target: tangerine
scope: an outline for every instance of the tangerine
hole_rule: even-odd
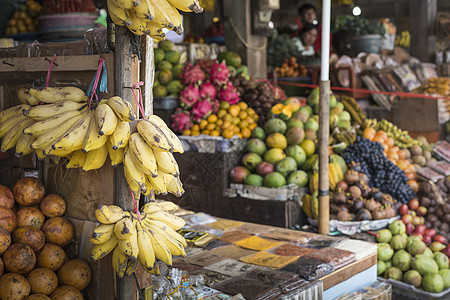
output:
[[[249,129],[252,130],[256,128],[257,126],[257,124],[255,123],[251,123],[253,124],[249,124]]]
[[[417,181],[413,180],[408,180],[408,182],[407,182],[411,188],[414,192],[417,192],[419,187]]]
[[[225,122],[221,119],[220,119],[216,121],[216,126],[218,127],[223,126],[221,125]]]
[[[211,123],[206,126],[206,130],[210,130],[210,131],[215,129],[216,128],[216,124],[212,123]]]
[[[241,110],[246,110],[248,107],[247,103],[243,102],[239,102],[238,105],[239,106]]]
[[[201,130],[205,129],[208,124],[209,123],[205,120],[201,120],[200,124],[199,125],[200,129],[203,129]]]
[[[245,138],[249,138],[251,135],[251,130],[248,128],[243,128],[241,131],[241,133],[244,139]]]
[[[217,113],[218,118],[221,119],[227,114],[227,111],[222,109]]]
[[[372,141],[375,136],[376,132],[374,128],[370,127],[366,127],[364,130],[363,135],[363,137]]]
[[[201,133],[198,131],[192,131],[191,134],[191,136],[197,136]]]
[[[230,107],[230,103],[226,101],[222,101],[219,106],[221,110],[222,109],[226,110]]]
[[[234,117],[237,117],[238,116],[240,111],[240,107],[237,105],[231,105],[228,110],[229,114],[230,114]]]
[[[198,124],[196,124],[192,126],[191,131],[200,131],[200,128]]]
[[[187,129],[183,131],[182,134],[182,135],[189,136],[191,135],[191,130]]]
[[[246,119],[248,115],[246,111],[241,110],[238,115],[241,120],[242,120]]]
[[[251,116],[255,115],[255,113],[254,109],[250,108],[248,108],[247,111],[248,115]]]
[[[210,132],[210,136],[216,136],[216,137],[220,136],[220,132],[217,130],[213,130]]]
[[[394,139],[389,137],[386,139],[386,143],[389,147],[393,147],[394,145]]]
[[[387,138],[387,136],[386,132],[382,130],[378,130],[375,135],[375,137],[379,136],[380,137],[384,140],[388,139]]]
[[[214,114],[213,114],[211,115],[207,118],[207,121],[210,123],[215,123],[218,119],[218,117]]]
[[[210,131],[208,130],[203,130],[202,129],[201,134],[209,135],[210,133]]]
[[[397,153],[399,157],[399,159],[405,159],[406,157],[406,152],[404,150],[400,149]]]

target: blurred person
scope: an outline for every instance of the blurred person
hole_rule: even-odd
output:
[[[297,47],[299,52],[304,56],[311,56],[315,55],[315,53],[314,46],[318,35],[318,31],[317,27],[313,24],[309,23],[303,25],[301,32],[300,30],[299,36],[293,39],[294,42]]]

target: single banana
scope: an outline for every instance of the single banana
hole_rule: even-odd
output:
[[[82,151],[80,148],[79,150],[75,151],[70,158],[69,162],[67,163],[66,168],[80,168],[84,166],[86,160],[87,154]]]
[[[154,177],[147,175],[146,176],[150,184],[151,186],[152,184],[153,189],[159,193],[164,195],[167,194],[167,189],[164,175],[162,174],[164,173],[159,170],[158,171],[158,176]]]
[[[155,8],[155,14],[157,14],[157,9],[173,26],[177,26],[174,22],[177,20],[177,16],[173,12],[176,11],[170,3],[166,0],[150,0],[153,4]],[[172,30],[172,27],[168,28]]]
[[[150,229],[147,229],[148,234],[149,234],[152,245],[155,255],[155,257],[169,266],[172,265],[172,257],[171,253],[164,240],[154,231]]]
[[[74,150],[58,149],[55,150],[50,146],[45,149],[44,150],[44,154],[49,155],[53,158],[54,157],[59,157],[57,158],[64,157],[69,157],[75,152]],[[47,154],[50,153],[51,151],[51,154]]]
[[[95,110],[95,117],[97,125],[98,133],[101,135],[111,135],[114,131],[116,127],[117,123],[117,117],[116,115],[109,105],[105,104],[99,104]]]
[[[138,6],[132,9],[137,17],[145,21],[150,21],[154,20],[155,11],[153,7],[149,1],[147,0],[142,0]]]
[[[141,193],[149,198],[154,199],[153,196],[156,192],[155,189],[149,181],[148,178],[150,176],[146,175],[145,176],[145,192],[143,192]],[[152,193],[153,191],[153,195]]]
[[[91,250],[91,255],[90,257],[92,261],[96,261],[104,257],[112,251],[113,251],[116,246],[118,245],[118,241],[119,241],[117,237],[113,235],[110,239],[105,242],[101,244],[94,244],[94,245]]]
[[[113,252],[112,257],[112,265],[114,270],[116,274],[119,278],[123,278],[124,275],[127,268],[128,262],[128,258],[122,253],[118,247],[116,247]]]
[[[100,135],[98,131],[96,120],[94,114],[92,114],[90,119],[89,128],[88,134],[85,137],[83,142],[82,151],[86,153],[86,152],[94,150],[99,148],[103,146],[109,138],[109,136],[107,135]]]
[[[182,22],[182,18],[180,14],[177,9],[173,6],[166,0],[158,0],[160,4],[161,3],[164,2],[165,7],[165,11],[169,17],[171,22],[174,26],[175,27],[171,29],[174,31],[178,34],[181,35],[184,31]]]
[[[131,275],[136,271],[140,264],[138,259],[129,259],[128,262],[127,267],[125,271],[125,275]]]
[[[92,111],[91,111],[77,124],[76,128],[70,130],[60,138],[57,142],[52,145],[52,148],[55,150],[59,149],[76,151],[82,148],[84,139],[89,132],[89,124],[91,119]]]
[[[131,25],[131,23],[128,12],[124,9],[121,7],[116,5],[116,1],[111,0],[107,0],[107,5],[109,14],[111,18],[114,23],[120,26],[127,26]]]
[[[174,152],[177,152],[182,154],[184,151],[181,142],[177,136],[172,132],[164,121],[163,119],[162,119],[158,116],[154,114],[147,117],[148,120],[161,128],[165,131],[167,136],[168,136],[174,147]]]
[[[158,202],[151,202],[144,205],[142,209],[144,212],[149,214],[154,212],[161,211],[167,211],[165,212],[175,211],[179,209],[178,205],[170,201],[162,201]]]
[[[86,161],[84,165],[83,166],[82,170],[85,171],[93,170],[101,168],[104,164],[108,156],[108,149],[106,145],[106,144],[101,147],[97,149],[87,152]]]
[[[157,163],[154,155],[154,151],[152,149],[145,141],[140,134],[136,132],[131,135],[129,141],[129,149],[135,160],[136,164],[142,167],[138,168],[145,174],[153,176],[157,175]]]
[[[155,220],[148,218],[143,219],[145,226],[152,225],[159,227],[166,235],[170,235],[171,237],[175,239],[185,248],[187,247],[187,243],[185,239],[185,238],[163,222]]]
[[[113,205],[100,205],[98,209],[95,210],[96,219],[101,223],[104,224],[113,224],[125,217],[125,213],[119,206]]]
[[[29,127],[24,130],[24,133],[34,135],[36,138],[48,131],[60,125],[70,119],[81,114],[83,110],[70,110],[72,111],[67,111],[44,120],[36,122],[36,123]]]
[[[129,122],[118,120],[118,122],[115,130],[109,137],[112,147],[112,149],[116,150],[120,148],[124,148],[128,145],[130,136],[131,134],[131,127]]]
[[[5,152],[10,149],[16,146],[21,136],[24,135],[23,130],[25,128],[29,126],[35,122],[34,120],[28,118],[28,119],[21,122],[12,128],[10,130],[3,138],[1,146],[0,151]]]
[[[122,9],[132,9],[132,8],[137,6],[140,5],[140,1],[138,0],[111,0],[107,2],[109,3],[109,2]]]
[[[171,130],[166,127],[161,127],[150,120],[146,119],[141,121],[137,123],[137,129],[141,135],[150,146],[157,149],[161,151],[177,152],[182,153],[184,152],[181,143],[178,138]]]
[[[148,192],[147,191],[147,188],[146,183],[144,183],[142,184],[144,189],[144,191],[141,190],[141,187],[136,181],[130,173],[130,172],[124,165],[124,175],[128,185],[132,192],[134,193],[136,199],[140,194],[141,192],[144,193]]]
[[[124,166],[124,170],[125,176],[130,187],[135,193],[136,184],[140,189],[140,190],[144,192],[146,191],[145,182],[145,176],[136,166],[132,158],[132,155],[129,148],[126,148],[124,156],[124,160],[123,162]],[[138,190],[136,194],[140,194]]]
[[[167,1],[177,9],[181,11],[188,12],[202,13],[203,9],[200,5],[198,1],[199,0],[169,0]]]
[[[39,100],[30,94],[30,90],[29,89],[21,88],[20,90],[19,88],[18,95],[19,101],[24,104],[26,104],[34,106],[39,104]]]
[[[106,143],[106,145],[108,149],[108,151],[112,166],[116,166],[123,162],[124,155],[125,151],[125,148],[120,148],[116,150],[113,150],[113,149],[109,140],[109,138]]]
[[[13,107],[11,107],[5,110],[0,112],[0,124],[11,118],[15,116],[22,115],[24,111],[30,109],[31,107],[30,105],[26,104],[21,104]]]
[[[63,113],[68,111],[79,110],[86,106],[86,103],[80,103],[72,101],[61,101],[55,103],[35,106],[23,111],[23,114],[37,121],[41,121]]]
[[[88,98],[84,91],[76,87],[45,87],[41,89],[35,89],[31,88],[29,92],[32,96],[36,98],[40,101],[46,103],[53,103],[61,101],[87,102]]]
[[[131,237],[132,235],[136,234],[136,230],[132,220],[129,218],[123,218],[117,222],[116,223],[114,227],[114,232],[116,236],[120,239],[127,239]]]
[[[170,235],[167,234],[162,230],[158,227],[154,225],[148,225],[148,229],[149,227],[154,233],[159,235],[160,239],[162,239],[170,251],[172,255],[185,257],[186,255],[183,245]]]
[[[79,122],[85,115],[86,114],[83,114],[76,116],[68,120],[59,126],[56,127],[39,136],[36,140],[32,145],[33,150],[34,149],[44,149],[46,148],[55,142],[69,130]]]
[[[146,22],[145,24],[146,28],[146,32],[149,32],[149,34],[152,38],[157,40],[158,41],[159,41],[165,38],[165,34],[162,27],[153,21],[149,22]]]
[[[118,239],[118,247],[121,252],[129,259],[137,259],[139,253],[139,249],[137,239],[137,234],[135,234],[126,239]]]
[[[0,138],[2,138],[15,127],[16,127],[21,123],[26,121],[30,119],[29,118],[23,115],[19,115],[21,114],[17,115],[16,115],[8,119],[4,122],[0,124]]]
[[[160,5],[158,0],[148,0],[150,5],[153,6],[154,10],[154,18],[152,22],[151,20],[152,23],[159,27],[163,27],[165,28],[172,29],[174,26],[166,12],[164,10],[162,6]]]
[[[172,228],[172,229],[177,230],[181,229],[186,223],[182,218],[173,215],[167,212],[163,211],[156,211],[156,212],[149,214],[147,214],[147,218],[149,218],[152,220],[160,221],[166,224]]]
[[[117,96],[110,98],[107,100],[107,104],[111,107],[116,114],[118,118],[122,121],[128,122],[132,121],[136,119],[136,117],[133,111],[133,108],[130,103]],[[141,5],[137,6],[141,8]]]
[[[35,140],[36,139],[33,135],[23,134],[19,139],[17,142],[16,147],[16,151],[15,155],[18,157],[25,156],[23,155],[27,155],[33,152],[33,148],[32,150],[31,145]]]
[[[94,244],[101,244],[106,242],[112,238],[114,234],[114,224],[101,224],[95,228],[89,240],[91,242]]]
[[[136,16],[136,12],[130,9],[129,14],[131,22],[131,25],[127,26],[128,29],[134,33],[134,34],[139,35],[149,34],[151,32],[147,32],[146,25],[146,20],[143,20],[139,18]]]
[[[155,255],[150,237],[146,231],[142,227],[139,221],[136,225],[137,233],[137,238],[139,250],[138,259],[141,265],[145,270],[152,270],[155,263]]]
[[[179,170],[178,165],[172,153],[163,151],[159,151],[155,150],[154,155],[158,165],[158,169],[165,173],[167,173],[171,174],[175,176],[179,176]]]
[[[165,178],[166,186],[168,192],[178,197],[180,197],[184,194],[184,190],[182,186],[182,184],[179,178],[180,177],[174,177],[173,175],[165,173],[162,173]]]

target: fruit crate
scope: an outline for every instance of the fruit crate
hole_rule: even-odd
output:
[[[243,139],[236,137],[230,139],[226,139],[222,137],[214,137],[202,134],[198,136],[178,136],[183,146],[184,151],[187,151],[203,153],[239,153],[245,149],[247,143],[247,139]]]
[[[440,293],[433,293],[427,292],[421,289],[416,288],[412,285],[407,284],[396,280],[389,279],[385,279],[379,276],[377,280],[388,283],[392,285],[392,299],[400,300],[407,299],[427,300],[442,299],[450,299],[450,288],[445,290]]]

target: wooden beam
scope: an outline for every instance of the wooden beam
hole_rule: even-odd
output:
[[[49,61],[53,57],[15,57],[13,58],[0,58],[0,72],[46,72],[49,67]],[[95,71],[97,70],[99,58],[104,56],[96,55],[86,55],[82,56],[57,56],[54,62],[52,69],[54,71]],[[105,56],[112,56],[110,54]]]
[[[144,83],[142,88],[144,107],[145,116],[153,114],[153,95],[154,73],[153,68],[154,62],[153,48],[154,40],[149,36],[145,36],[142,40],[141,45],[143,52],[141,64],[140,69],[141,79]]]
[[[132,93],[131,89],[132,85],[132,57],[130,51],[131,44],[129,36],[127,34],[127,27],[117,26],[115,28],[115,95],[122,97],[125,100],[131,102],[132,100]],[[115,166],[115,194],[115,204],[126,210],[130,210],[133,208],[131,195],[127,185],[123,170],[123,165]],[[132,276],[126,276],[123,278],[116,278],[117,286],[117,300],[134,300],[133,289],[134,282]]]

